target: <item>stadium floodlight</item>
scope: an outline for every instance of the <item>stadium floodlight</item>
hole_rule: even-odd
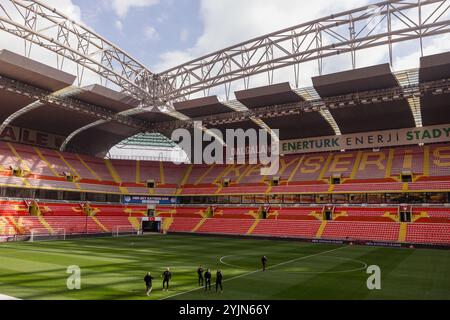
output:
[[[124,225],[122,226],[117,226],[113,229],[112,234],[113,237],[118,237],[125,236],[123,237],[130,236],[138,236],[143,234],[142,231],[143,230],[137,230],[133,227],[129,225],[128,226]]]
[[[43,228],[35,228],[37,229],[32,229],[30,232],[30,237],[29,241],[32,242],[40,241],[61,240],[66,240],[66,229],[64,228],[53,228],[51,231],[47,229]]]

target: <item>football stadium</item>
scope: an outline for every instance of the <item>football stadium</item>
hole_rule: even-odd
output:
[[[41,300],[373,300],[450,300],[450,77],[450,48],[428,52],[429,39],[450,39],[450,0],[385,1],[322,17],[230,46],[156,74],[104,37],[41,0],[0,0],[0,35],[20,40],[25,49],[12,48],[3,39],[0,49],[0,299]],[[415,68],[398,70],[396,51],[400,46],[415,54]],[[381,50],[387,53],[385,62],[361,66],[359,58]],[[338,68],[345,58],[350,67]],[[217,161],[201,161],[209,154]],[[306,66],[315,70],[306,76]],[[305,77],[312,85],[302,86]]]

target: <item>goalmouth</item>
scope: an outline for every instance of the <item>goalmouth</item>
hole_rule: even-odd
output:
[[[142,235],[142,230],[136,230],[133,226],[127,225],[128,226],[123,225],[125,226],[115,226],[112,232],[112,236],[115,237],[119,237],[124,236],[122,237],[131,236],[138,236]]]
[[[47,229],[43,228],[38,228],[36,229],[32,229],[30,232],[30,237],[29,241],[32,242],[40,241],[59,240],[66,240],[66,229],[64,228],[53,228],[51,232]]]

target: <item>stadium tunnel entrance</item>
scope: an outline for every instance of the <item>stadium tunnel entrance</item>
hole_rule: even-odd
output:
[[[161,233],[162,231],[162,218],[146,217],[141,219],[141,229],[143,233]]]

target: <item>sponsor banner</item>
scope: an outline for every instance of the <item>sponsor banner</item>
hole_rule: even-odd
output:
[[[339,136],[331,136],[315,138],[286,140],[280,142],[280,153],[285,155],[288,154],[309,153],[333,151],[360,149],[367,149],[396,146],[424,144],[446,142],[450,142],[450,124],[446,125],[442,125],[419,128],[380,131],[356,134],[350,134]]]
[[[0,134],[0,140],[14,143],[18,143],[32,145],[48,148],[55,149],[59,149],[64,141],[65,137],[39,131],[27,129],[11,126],[7,126]]]
[[[123,199],[123,203],[126,204],[141,204],[168,205],[172,205],[177,203],[177,198],[175,197],[160,197],[138,196],[124,196]]]
[[[366,247],[367,246],[384,247],[402,247],[402,244],[398,243],[382,242],[365,242]]]
[[[325,244],[344,244],[344,241],[340,240],[326,240],[318,239],[314,239],[313,238],[312,243]]]

